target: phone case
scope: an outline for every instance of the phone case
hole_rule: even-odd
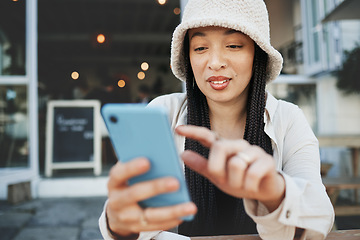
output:
[[[128,180],[130,185],[139,182],[167,176],[171,176],[177,178],[180,183],[179,191],[163,194],[150,198],[139,203],[143,207],[157,207],[173,205],[191,201],[189,195],[184,177],[182,165],[173,140],[173,134],[171,130],[167,113],[165,109],[160,107],[147,107],[143,104],[122,104],[107,104],[103,106],[101,112],[109,133],[110,138],[119,161],[126,162],[137,157],[144,157],[148,158],[151,164],[151,169],[146,173]],[[191,220],[194,216],[188,216],[183,220]]]

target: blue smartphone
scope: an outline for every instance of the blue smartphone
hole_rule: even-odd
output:
[[[142,175],[134,177],[129,180],[130,185],[136,183],[169,176],[174,177],[180,182],[180,187],[178,191],[159,195],[140,202],[140,206],[145,207],[158,207],[174,205],[191,201],[185,181],[182,164],[175,146],[173,135],[171,130],[168,116],[165,108],[159,107],[148,107],[144,104],[131,104],[112,103],[103,105],[101,113],[107,127],[111,141],[119,161],[126,162],[138,157],[145,157],[150,160],[151,167],[149,171]],[[193,216],[187,216],[183,220],[192,220]]]

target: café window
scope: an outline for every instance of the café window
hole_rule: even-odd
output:
[[[28,147],[28,124],[27,101],[27,87],[23,86],[0,85],[0,160],[0,168],[19,167],[28,167],[28,156],[29,152]]]
[[[29,82],[26,69],[26,1],[20,0],[16,1],[12,0],[2,0],[0,3],[0,169],[9,168],[13,169],[20,168],[30,168],[29,153],[29,116],[28,112],[29,86]]]
[[[25,1],[18,1],[4,0],[0,2],[0,76],[19,75],[25,75],[25,30]]]

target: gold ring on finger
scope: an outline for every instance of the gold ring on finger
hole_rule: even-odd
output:
[[[250,156],[243,152],[240,152],[235,155],[240,158],[242,160],[248,165],[252,163],[252,158],[251,160]]]

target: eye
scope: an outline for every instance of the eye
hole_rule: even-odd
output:
[[[241,48],[244,46],[240,45],[229,45],[226,47],[233,49]]]
[[[206,49],[205,47],[197,47],[199,48],[195,48],[194,51],[202,51]]]

